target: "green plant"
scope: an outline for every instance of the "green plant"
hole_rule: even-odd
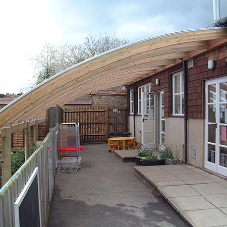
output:
[[[149,160],[157,160],[158,158],[159,157],[155,155],[151,152],[149,153],[148,154],[145,158]]]
[[[174,159],[173,152],[169,146],[166,146],[165,148],[160,151],[161,157],[169,159]]]
[[[33,142],[31,144],[31,154],[33,154],[36,150],[36,144],[37,143]]]
[[[147,149],[142,149],[144,150],[138,150],[137,156],[140,157],[146,157],[148,152]]]
[[[191,163],[184,163],[184,165],[194,166],[191,164]]]
[[[15,152],[11,152],[11,173],[12,175],[24,164],[25,160],[25,151],[26,150],[22,149],[14,153]]]
[[[146,148],[142,150],[138,150],[138,152],[137,156],[139,157],[143,157],[149,160],[157,160],[159,156],[159,150],[152,148],[154,149],[148,149]]]

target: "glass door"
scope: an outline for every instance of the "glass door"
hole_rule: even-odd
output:
[[[157,146],[156,139],[156,97],[155,93],[147,92],[142,92],[142,144],[144,148],[154,148]]]
[[[222,78],[206,82],[206,138],[205,159],[205,167],[213,171],[221,174],[227,176],[227,78]]]

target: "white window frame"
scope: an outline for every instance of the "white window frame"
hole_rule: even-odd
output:
[[[134,114],[134,96],[133,89],[130,89],[130,114]]]
[[[142,86],[138,87],[138,115],[142,115],[142,104],[141,106],[142,102],[142,92],[151,92],[151,83],[147,83],[149,84],[146,84]],[[147,102],[146,101],[148,100],[145,100],[145,106]],[[146,107],[145,108],[146,110]]]
[[[183,75],[183,71],[179,71],[181,72],[174,73],[172,76],[172,81],[173,87],[172,85],[173,101],[173,115],[176,116],[184,116],[183,109],[184,107],[182,106],[184,95],[184,90],[182,84],[183,86],[184,79]],[[175,78],[180,75],[180,91],[179,93],[175,93]],[[180,96],[180,107],[178,113],[175,112],[175,98],[176,96]]]
[[[165,128],[163,132],[162,130],[162,125],[163,121],[165,122],[164,108],[164,102],[162,102],[162,95],[164,99],[164,91],[161,91],[160,94],[160,144],[163,145],[165,144],[165,140],[163,144],[162,142],[162,135],[165,135]],[[164,116],[162,116],[162,112],[163,110],[163,114]]]

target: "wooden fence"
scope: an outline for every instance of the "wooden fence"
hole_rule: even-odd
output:
[[[30,151],[31,147],[31,142],[34,141],[38,141],[38,139],[44,140],[43,139],[43,134],[39,136],[39,132],[41,132],[45,131],[40,129],[39,124],[43,123],[46,119],[40,119],[42,120],[37,120],[13,125],[8,127],[1,128],[0,130],[1,146],[3,163],[4,164],[0,163],[1,167],[0,176],[2,176],[2,184],[4,184],[8,181],[11,176],[11,152],[13,147],[12,147],[14,143],[13,142],[14,135],[19,135],[16,141],[20,141],[19,145],[20,147],[18,148],[25,148],[25,159],[27,160],[31,153]]]
[[[11,146],[12,150],[15,150],[20,149],[25,147],[25,129],[24,129],[16,132],[12,133],[11,140]],[[46,131],[46,124],[44,123],[40,123],[38,129],[38,139],[39,141],[43,141],[47,134]],[[30,139],[32,143],[34,140],[34,126],[31,126],[30,129],[30,135],[31,133]],[[0,153],[2,150],[2,138],[0,135]]]
[[[28,181],[34,170],[38,167],[40,202],[41,226],[47,226],[49,205],[53,194],[54,182],[54,178],[56,174],[57,150],[58,126],[56,126],[47,136],[39,149],[35,151],[23,165],[9,180],[0,190],[0,227],[15,227],[15,219],[14,204],[17,199]]]
[[[127,109],[119,108],[114,109],[110,108],[108,110],[108,133],[125,132],[129,131],[128,130],[128,111]]]
[[[127,109],[111,109],[107,107],[85,107],[87,108],[79,107],[75,107],[73,108],[65,108],[64,113],[63,121],[66,123],[73,122],[79,123],[80,127],[80,138],[81,142],[85,143],[98,142],[102,142],[107,141],[109,133],[128,131],[127,122]]]

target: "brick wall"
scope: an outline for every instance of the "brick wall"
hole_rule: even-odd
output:
[[[193,58],[194,64],[193,68],[188,69],[188,118],[199,119],[206,117],[202,114],[206,112],[204,110],[205,106],[205,81],[209,79],[213,79],[218,77],[227,76],[227,44],[206,53]],[[208,60],[215,60],[215,68],[208,71]]]
[[[205,80],[212,79],[218,77],[227,76],[227,43],[221,46],[205,53],[197,56],[193,58],[194,64],[192,68],[188,69],[188,117],[192,119],[199,119],[204,118],[205,96]],[[135,109],[137,115],[138,95],[138,87],[151,82],[151,88],[153,92],[164,91],[164,100],[165,116],[168,117],[172,116],[172,74],[183,69],[182,62],[172,67],[167,69],[161,72],[148,77],[135,83]],[[215,60],[215,70],[208,70],[208,60]],[[160,85],[155,85],[155,80],[160,79]],[[127,105],[129,109],[129,94],[127,100]],[[132,89],[133,85],[132,84],[128,86],[128,89]]]
[[[146,78],[135,83],[135,105],[136,115],[138,111],[138,87],[143,85],[146,84],[151,83],[151,91],[153,92],[164,91],[164,107],[165,117],[168,117],[172,115],[172,79],[171,75],[175,72],[182,70],[182,64],[179,64],[166,70],[153,75]],[[156,85],[156,79],[158,79],[160,80],[160,84],[158,85]],[[133,85],[132,84],[128,86],[128,89],[132,89],[133,87]],[[127,107],[129,110],[129,95],[128,97],[127,101],[128,107]],[[129,94],[129,90],[128,93]]]
[[[68,108],[72,108],[76,106],[79,107],[84,107],[82,108],[89,107],[106,107],[113,108],[117,107],[126,108],[127,106],[127,93],[120,95],[92,95],[92,104],[90,105],[66,105],[62,107],[63,109]]]
[[[114,96],[101,95],[97,96],[99,95],[92,96],[92,107],[96,107],[107,106],[110,108],[121,107],[126,107],[127,105],[127,99],[126,94],[124,95],[112,95]]]

